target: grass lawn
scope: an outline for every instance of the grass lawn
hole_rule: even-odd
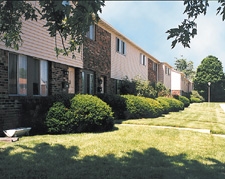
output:
[[[26,179],[65,179],[84,179],[152,179],[225,179],[225,138],[215,136],[191,131],[183,131],[172,129],[161,129],[151,128],[147,125],[128,126],[124,126],[117,124],[114,131],[102,133],[89,133],[62,135],[49,135],[22,137],[19,141],[12,143],[0,142],[0,178],[9,179],[17,178]],[[224,123],[222,120],[223,113],[220,109],[216,110],[218,104],[214,103],[207,107],[203,104],[194,104],[180,113],[184,115],[187,110],[197,113],[200,109],[203,115],[206,109],[209,119],[204,123],[209,123],[210,118],[214,120],[215,125],[221,125],[219,123]],[[167,119],[176,114],[172,113],[161,118],[157,118],[159,121]],[[215,111],[217,111],[217,115],[222,118],[218,120],[214,119]],[[194,123],[192,116],[189,123]],[[209,108],[214,112],[208,113]]]
[[[158,118],[150,119],[130,120],[122,121],[122,123],[125,124],[142,124],[146,125],[165,126],[182,127],[191,128],[208,129],[212,132],[210,133],[221,134],[225,134],[225,113],[220,106],[219,103],[199,103],[201,104],[194,103],[184,110],[180,112],[173,112]]]

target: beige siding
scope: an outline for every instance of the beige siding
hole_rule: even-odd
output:
[[[110,33],[111,33],[111,78],[117,79],[121,79],[125,77],[126,76],[130,79],[134,78],[137,76],[141,76],[142,79],[147,80],[148,80],[148,58],[152,60],[154,62],[158,64],[159,62],[158,60],[142,49],[115,29],[110,25],[103,20],[100,20],[98,24],[101,27]],[[125,55],[119,54],[121,53],[116,52],[116,37],[120,39],[126,43],[126,53]],[[140,63],[140,53],[144,54],[146,57],[146,64],[145,66],[141,64]]]
[[[22,33],[23,44],[20,48],[18,52],[12,49],[6,49],[6,48],[3,43],[0,43],[0,49],[4,49],[18,53],[34,57],[47,60],[56,62],[69,65],[70,66],[78,67],[82,67],[83,66],[82,55],[82,50],[81,53],[75,52],[76,59],[72,59],[72,55],[66,56],[61,55],[57,58],[54,50],[55,46],[55,38],[50,37],[48,31],[43,27],[44,23],[43,19],[42,21],[38,20],[40,21],[23,21]],[[57,46],[62,49],[61,39],[57,37]]]
[[[124,39],[114,34],[111,34],[111,78],[120,79],[124,78],[126,76],[130,79],[132,79],[139,75],[142,79],[147,80],[148,78],[147,64],[146,66],[140,64],[140,55],[141,51],[137,49],[129,43]],[[126,53],[125,55],[119,54],[121,53],[116,52],[116,37],[120,38],[122,40],[126,43]],[[147,63],[147,56],[146,58],[146,65]]]

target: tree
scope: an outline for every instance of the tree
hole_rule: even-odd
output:
[[[9,0],[6,1],[0,0],[0,41],[5,43],[6,47],[10,47],[18,50],[21,45],[23,41],[21,37],[21,31],[23,19],[26,20],[37,20],[40,16],[40,20],[46,20],[45,28],[46,26],[50,36],[53,37],[60,36],[62,41],[63,49],[59,49],[56,44],[55,46],[56,54],[62,53],[67,56],[69,52],[73,52],[78,49],[83,42],[85,36],[89,29],[90,25],[99,20],[98,12],[101,12],[101,8],[105,5],[103,0],[87,1],[89,0],[75,1],[62,1],[42,0],[36,1],[39,2],[38,8],[34,3],[24,0],[21,1]],[[68,46],[65,45],[65,41],[68,41]]]
[[[184,6],[186,7],[184,11],[184,14],[187,14],[188,17],[176,28],[172,28],[167,31],[168,35],[167,39],[171,39],[171,38],[175,39],[172,41],[171,47],[173,48],[175,47],[177,43],[181,43],[184,47],[189,47],[190,49],[190,42],[192,37],[193,39],[196,34],[197,36],[197,24],[195,21],[199,15],[204,14],[204,16],[207,12],[207,8],[209,5],[209,4],[208,0],[184,0]],[[218,0],[218,2],[220,5],[217,9],[217,14],[218,14],[222,15],[222,19],[224,22],[225,18],[225,0]]]
[[[194,78],[195,72],[193,69],[194,68],[193,66],[193,62],[191,61],[186,61],[188,60],[181,58],[182,59],[177,59],[176,57],[175,66],[175,70],[179,71],[184,73],[186,77],[187,78],[191,80]]]
[[[208,82],[210,82],[211,83],[210,88],[210,101],[225,101],[225,75],[223,71],[222,63],[215,57],[210,55],[202,60],[201,64],[198,66],[196,75],[194,81],[194,86],[195,88],[199,93],[202,96],[208,101],[208,87],[209,89]]]

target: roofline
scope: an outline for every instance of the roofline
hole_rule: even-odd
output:
[[[101,18],[98,22],[97,24],[101,27],[105,28],[105,29],[109,30],[114,33],[120,37],[124,40],[125,40],[134,46],[145,54],[150,57],[150,59],[154,61],[156,63],[161,63],[160,61],[153,56],[151,55],[147,52],[137,45],[132,41],[118,31],[108,23],[104,20]]]

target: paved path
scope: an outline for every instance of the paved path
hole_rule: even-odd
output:
[[[220,107],[224,110],[225,113],[225,103],[221,104],[220,103]]]

